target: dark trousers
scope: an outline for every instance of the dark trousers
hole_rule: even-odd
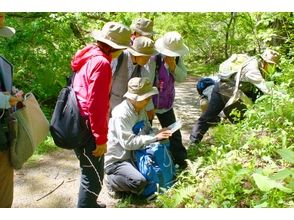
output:
[[[187,151],[182,142],[182,138],[180,130],[177,130],[177,131],[173,133],[171,137],[169,138],[170,144],[170,148],[172,155],[174,159],[175,164],[177,164],[181,166],[186,166],[186,162],[185,159],[187,159]],[[156,114],[157,117],[162,127],[162,128],[167,127],[177,121],[176,120],[176,119],[173,108],[168,111],[162,114]]]
[[[199,143],[202,139],[204,135],[211,126],[216,124],[221,121],[219,116],[218,116],[223,109],[224,109],[225,105],[228,100],[229,99],[219,93],[219,84],[217,83],[214,87],[213,92],[212,90],[211,98],[206,111],[203,113],[201,115],[194,125],[192,129],[192,134],[191,132],[190,138],[191,142],[195,143]]]
[[[94,157],[91,152],[96,148],[96,144],[93,138],[85,148],[79,148],[75,149],[76,155],[80,162],[81,177],[80,182],[79,194],[77,208],[92,208],[99,207],[97,204],[97,199],[102,187],[103,180],[104,174],[104,156],[100,157]]]
[[[112,164],[105,168],[105,172],[107,175],[106,182],[109,189],[116,192],[130,192],[136,194],[140,194],[143,190],[146,185],[147,185],[147,181],[143,175],[128,161],[122,161],[124,162],[119,162]]]

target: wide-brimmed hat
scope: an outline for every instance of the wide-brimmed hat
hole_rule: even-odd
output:
[[[178,32],[167,32],[164,36],[155,41],[155,47],[161,54],[172,57],[182,56],[188,53],[189,51],[188,47],[183,43],[183,40],[181,36]]]
[[[5,13],[1,12],[0,13],[0,36],[3,37],[12,37],[15,33],[15,29],[11,27],[5,26]]]
[[[99,31],[95,30],[92,32],[92,37],[96,40],[104,43],[114,48],[115,49],[125,49],[129,46],[130,42],[131,33],[130,29],[126,26],[120,23],[116,22],[108,22],[103,26],[102,30]]]
[[[151,37],[156,33],[153,30],[153,21],[149,19],[143,18],[138,18],[134,20],[133,21],[130,27],[132,30],[142,35],[143,36]]]
[[[267,48],[263,53],[261,56],[261,57],[265,62],[269,63],[276,64],[278,63],[280,58],[280,54],[278,52],[271,49]]]
[[[127,49],[133,56],[151,56],[157,53],[154,46],[154,41],[149,38],[144,36],[140,36],[140,37],[135,38],[133,42],[133,45]]]
[[[151,96],[158,94],[158,89],[155,87],[153,87],[151,82],[148,78],[144,77],[133,77],[135,78],[131,78],[128,83],[128,91],[123,96],[127,98],[136,101],[141,101]]]

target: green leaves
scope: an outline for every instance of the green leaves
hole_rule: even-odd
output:
[[[257,173],[255,173],[251,176],[253,176],[255,182],[259,189],[266,192],[270,191],[270,190],[275,188],[287,193],[291,193],[292,191],[292,190],[287,188],[283,186],[283,184],[274,180],[270,179],[270,178]]]
[[[288,149],[284,148],[285,149],[281,149],[277,150],[278,154],[286,161],[290,163],[294,164],[294,152]]]

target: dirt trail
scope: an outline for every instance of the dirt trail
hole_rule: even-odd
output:
[[[15,171],[15,177],[14,198],[13,207],[28,207],[32,208],[41,207],[47,208],[54,207],[76,207],[78,195],[80,173],[78,161],[73,151],[63,150],[61,149],[44,156],[39,160],[25,164],[21,170]],[[181,130],[184,144],[187,145],[191,128],[199,114],[199,109],[196,108],[197,102],[197,98],[195,86],[196,78],[194,77],[188,77],[188,79],[183,83],[176,85],[176,98],[174,108],[177,118],[182,120],[183,124],[183,128]],[[110,207],[115,207],[117,200],[110,197],[104,185],[98,199]],[[51,192],[52,193],[46,196],[45,195]],[[156,121],[154,125],[158,125]],[[57,187],[56,191],[52,191]]]

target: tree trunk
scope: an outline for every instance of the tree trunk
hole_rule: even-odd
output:
[[[224,49],[226,59],[230,56],[228,50],[229,52],[229,45],[230,33],[232,24],[233,24],[233,28],[232,30],[234,34],[234,26],[237,13],[235,12],[231,12],[230,15],[230,19],[228,24],[227,25],[225,37],[225,51]],[[230,36],[233,37],[233,35]]]

